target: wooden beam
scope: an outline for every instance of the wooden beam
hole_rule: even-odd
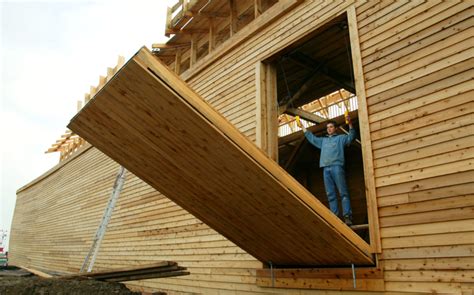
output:
[[[172,16],[172,9],[171,7],[167,7],[166,21],[165,24],[165,36],[168,37],[169,37],[169,34],[166,32],[172,28],[171,24]]]
[[[317,67],[321,67],[320,68],[319,72],[329,79],[337,85],[347,90],[352,93],[355,93],[355,89],[353,84],[350,78],[344,77],[332,69],[331,69],[326,66],[321,66],[322,62],[314,60],[313,58],[301,52],[294,52],[288,56],[295,62],[301,66],[306,68],[312,70]]]
[[[279,146],[287,144],[298,140],[304,136],[305,135],[301,132],[296,132],[279,138],[278,143]],[[308,128],[306,129],[314,133],[324,131],[327,127],[323,124],[318,124],[320,125],[315,125]],[[343,124],[345,120],[343,115],[339,117],[333,118],[332,118],[338,125]],[[358,117],[358,113],[357,110],[355,111],[349,112],[350,118],[354,119]]]
[[[215,49],[216,39],[216,30],[214,20],[213,18],[209,19],[209,23],[208,46],[208,52],[210,53]]]
[[[258,62],[256,66],[256,113],[257,117],[256,124],[256,144],[271,158],[277,162],[278,160],[278,120],[276,96],[276,68],[272,65]]]
[[[77,103],[77,111],[78,111],[82,108],[83,104],[82,100],[78,100]]]
[[[190,17],[196,17],[196,16],[208,18],[228,18],[230,15],[230,13],[212,12],[201,12],[197,11],[197,12],[190,10],[189,10],[185,12],[185,16],[186,15]]]
[[[175,73],[179,75],[181,72],[182,52],[179,48],[176,52],[174,65],[175,65],[174,69]]]
[[[237,23],[238,17],[237,13],[235,0],[228,0],[228,1],[230,8],[230,26],[229,24],[230,32],[230,37],[232,37],[237,31]]]
[[[68,280],[73,279],[91,279],[112,282],[120,282],[125,281],[146,279],[162,277],[168,277],[186,275],[190,272],[184,272],[185,267],[178,266],[176,262],[165,261],[152,264],[115,269],[111,269],[97,272],[80,273],[62,276],[59,278]]]
[[[210,65],[219,60],[219,58],[226,54],[231,50],[235,48],[265,28],[285,13],[305,1],[303,0],[289,0],[285,1],[279,1],[270,8],[260,17],[254,20],[243,28],[236,34],[237,38],[230,38],[221,45],[219,49],[210,54],[209,54],[199,61],[199,65],[193,69],[184,73],[182,77],[185,80],[192,78]]]
[[[198,44],[198,40],[196,35],[192,35],[191,37],[191,41],[190,58],[190,67],[191,67],[196,63],[197,59]]]
[[[375,185],[373,158],[368,116],[368,111],[364,80],[364,75],[361,56],[357,20],[357,16],[355,6],[350,6],[347,11],[352,60],[353,66],[356,91],[358,103],[358,117],[361,140],[364,144],[362,148],[364,175],[366,190],[366,194],[369,226],[370,244],[373,252],[377,253],[381,253],[381,247],[380,232],[378,212],[377,199]]]
[[[258,286],[263,287],[286,288],[311,289],[343,290],[352,291],[385,291],[383,272],[382,268],[366,267],[355,268],[354,275],[351,268],[316,268],[294,269],[274,269],[273,271],[269,269],[257,269],[256,282]],[[355,274],[356,280],[355,289],[353,277]]]
[[[167,29],[166,32],[166,34],[170,35],[171,34],[187,34],[191,35],[195,34],[196,35],[203,34],[207,34],[208,32],[208,30],[202,29]]]
[[[304,119],[311,122],[318,124],[322,123],[322,122],[326,121],[326,119],[317,115],[298,108],[287,108],[285,112],[291,115],[295,116],[299,116]]]
[[[279,114],[283,114],[290,105],[291,105],[307,91],[310,89],[314,82],[317,77],[317,67],[316,70],[304,80],[301,86],[296,93],[292,95],[285,104],[279,107]]]
[[[187,42],[185,43],[153,43],[152,45],[152,49],[172,49],[185,47],[189,47],[190,45],[191,44]]]
[[[32,268],[28,268],[23,266],[16,266],[27,271],[42,278],[52,278],[53,276],[44,272]]]
[[[254,0],[254,17],[256,18],[262,14],[262,0]]]

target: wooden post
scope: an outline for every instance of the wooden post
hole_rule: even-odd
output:
[[[181,72],[181,63],[182,53],[181,49],[177,49],[176,51],[175,60],[175,67],[174,69],[175,73],[179,75]]]
[[[82,108],[82,102],[83,101],[79,100],[77,102],[77,111],[79,112]]]
[[[276,91],[277,93],[276,68],[272,65],[258,62],[256,66],[256,112],[257,116],[256,129],[256,143],[269,157],[278,162],[278,117]]]
[[[262,11],[262,0],[254,0],[254,17],[256,18],[261,15]]]
[[[236,5],[235,0],[229,0],[230,12],[230,37],[232,37],[237,31],[237,17]]]
[[[192,34],[191,39],[190,60],[190,67],[191,67],[196,63],[197,57],[197,51],[198,43],[197,36],[196,34]]]
[[[210,53],[214,50],[215,46],[216,36],[215,27],[213,18],[209,18],[209,33],[208,48],[208,52]]]
[[[376,253],[381,253],[381,245],[379,229],[379,223],[374,174],[373,159],[370,134],[364,79],[360,49],[359,40],[356,10],[353,4],[347,11],[351,49],[356,91],[358,103],[358,116],[361,141],[363,142],[362,147],[364,174],[366,193],[370,239],[370,243],[372,250]]]

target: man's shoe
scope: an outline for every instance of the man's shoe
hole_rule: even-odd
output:
[[[344,216],[344,223],[349,226],[352,226],[353,224],[352,220],[350,216]]]

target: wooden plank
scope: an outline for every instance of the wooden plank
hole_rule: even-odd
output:
[[[443,164],[437,166],[433,166],[396,174],[379,177],[376,178],[376,183],[377,187],[381,187],[399,183],[408,182],[440,176],[454,173],[458,173],[473,170],[473,159],[472,157],[469,159],[461,160],[456,162]]]
[[[471,125],[463,126],[428,136],[405,141],[382,148],[374,150],[374,158],[377,159],[394,155],[430,146],[431,145],[440,144],[447,141],[460,139],[466,136],[466,130],[472,130],[474,127],[474,125],[470,124]]]
[[[388,260],[384,260],[384,270],[470,270],[474,269],[474,257],[452,257],[450,258],[420,258],[406,259]]]
[[[42,271],[36,269],[23,266],[20,265],[16,267],[18,267],[27,271],[33,274],[42,278],[52,278],[53,276],[49,274]]]
[[[386,280],[391,281],[430,282],[430,281],[435,282],[474,282],[474,271],[466,270],[461,271],[457,270],[447,270],[437,271],[439,270],[432,271],[422,270],[424,271],[416,270],[411,270],[407,271],[386,271]]]
[[[376,169],[375,172],[376,177],[380,177],[397,174],[410,171],[417,169],[429,168],[429,167],[468,159],[472,158],[474,153],[474,147],[469,147],[463,149],[452,151],[453,152],[440,153],[434,156],[427,156],[426,158],[423,153],[419,154],[424,156],[418,160],[408,161]],[[469,140],[474,140],[474,137],[470,137]]]
[[[391,87],[387,85],[392,85],[393,81],[397,79],[403,80],[402,78],[410,73],[411,73],[412,77],[416,77],[418,73],[422,73],[423,71],[419,69],[424,65],[436,64],[443,59],[448,59],[451,55],[454,60],[460,57],[455,55],[457,53],[464,52],[465,57],[471,57],[473,52],[468,50],[472,47],[468,46],[473,43],[474,37],[469,37],[472,35],[468,35],[469,31],[467,31],[465,36],[457,43],[445,48],[441,47],[437,47],[437,49],[434,53],[433,50],[428,51],[417,60],[404,63],[400,61],[396,67],[394,67],[395,71],[392,69],[387,69],[381,68],[377,70],[377,74],[371,73],[366,83],[368,88],[374,88],[380,85]],[[415,58],[414,53],[409,57]]]
[[[205,103],[182,82],[154,58],[149,51],[142,49],[100,93],[108,98],[95,100],[70,122],[74,129],[80,129],[85,138],[93,138],[95,144],[125,166],[202,220],[263,261],[270,261],[279,265],[298,264],[312,265],[349,261],[365,264],[371,262],[368,246],[364,242],[289,176],[274,162],[270,160],[258,149]],[[300,238],[306,240],[313,235],[320,241],[330,240],[345,249],[342,256],[333,252],[325,257],[321,255],[325,244],[315,243],[317,251],[300,248],[294,253],[293,249]],[[137,104],[136,110],[149,108],[155,112],[172,103],[173,107],[159,115],[143,114],[125,119],[127,113],[134,116],[134,112],[124,111],[133,103]],[[174,148],[163,145],[166,141],[154,142],[146,129],[157,124],[167,127],[153,130],[161,138],[168,137]],[[124,138],[120,138],[121,144],[117,146],[117,132],[112,130],[113,137],[95,136],[109,128],[116,129],[120,124]],[[281,219],[268,218],[272,216],[301,216],[289,222]],[[150,173],[149,168],[152,162],[155,167],[164,167],[160,174]],[[124,88],[139,88],[139,92],[116,92]],[[146,99],[142,96],[134,97],[128,94],[149,92],[146,96],[154,99]],[[209,165],[209,154],[218,165]],[[152,150],[154,155],[147,155],[145,163],[140,159]],[[287,205],[270,206],[277,200]],[[232,209],[239,202],[240,213]],[[239,171],[254,171],[243,176]],[[183,146],[188,146],[186,154],[181,152]],[[116,106],[113,111],[107,105],[111,103]],[[186,137],[176,137],[184,130]],[[205,170],[197,164],[198,159],[204,165]],[[156,123],[151,123],[152,118],[160,118]],[[185,160],[186,155],[193,157],[191,161]],[[139,133],[142,140],[136,145]],[[149,123],[138,123],[145,118]],[[195,126],[192,131],[185,131],[191,126]],[[311,221],[311,226],[300,224]],[[180,122],[186,122],[186,127],[180,126]],[[103,107],[110,110],[103,114]],[[175,185],[176,180],[181,182],[180,186]],[[239,183],[239,177],[243,177],[243,182]],[[204,197],[208,200],[196,202]],[[166,128],[171,128],[176,131],[170,132]],[[190,151],[191,146],[199,147]],[[281,239],[274,238],[284,234]],[[184,172],[180,167],[187,167]],[[233,196],[231,200],[225,196]],[[292,212],[284,213],[280,210]]]
[[[358,116],[361,141],[365,143],[362,145],[363,163],[364,169],[368,217],[369,222],[370,244],[374,252],[381,253],[381,246],[379,234],[379,227],[376,195],[374,173],[371,137],[368,121],[368,112],[366,100],[367,99],[364,80],[364,73],[362,67],[362,59],[359,44],[359,36],[356,11],[354,5],[347,10],[349,30],[349,34],[352,46],[351,50],[354,73],[355,84],[358,106]]]
[[[469,102],[459,106],[455,106],[448,109],[443,110],[443,112],[439,112],[430,114],[413,119],[396,125],[372,132],[371,135],[374,140],[378,140],[384,138],[420,128],[420,126],[424,126],[440,122],[444,122],[448,119],[455,118],[462,116],[472,118],[474,103],[473,102]],[[470,91],[460,95],[464,99],[471,97],[474,93],[474,91]]]
[[[421,293],[454,294],[461,294],[461,285],[464,283],[451,282],[453,283],[433,282],[412,282],[408,283],[404,280],[400,281],[393,282],[388,280],[385,284],[386,290],[388,292],[409,292],[421,294]]]
[[[466,73],[466,82],[451,86],[438,93],[434,93],[426,97],[421,97],[417,99],[406,101],[402,104],[369,116],[370,123],[376,122],[381,120],[385,120],[384,122],[377,124],[372,124],[380,128],[396,124],[408,116],[407,115],[403,116],[400,114],[407,113],[416,115],[417,111],[433,109],[436,105],[427,107],[427,105],[438,103],[439,106],[444,99],[444,103],[449,103],[449,98],[457,98],[463,93],[469,91],[468,85],[470,85],[474,79],[474,70]],[[398,116],[394,118],[390,118],[390,117]],[[377,129],[373,128],[374,132]]]
[[[406,141],[411,141],[419,139],[423,140],[425,136],[430,138],[435,135],[441,134],[446,131],[464,127],[471,126],[473,121],[473,117],[472,114],[461,114],[462,115],[456,117],[450,118],[446,118],[446,120],[430,124],[421,125],[416,129],[404,132],[385,138],[378,140],[373,142],[374,149],[384,148],[393,145],[399,144]]]
[[[396,54],[409,55],[402,49],[409,47],[413,48],[414,44],[422,43],[433,38],[437,38],[438,35],[442,36],[447,28],[451,29],[451,26],[469,19],[473,12],[473,7],[469,7],[468,9],[462,10],[449,11],[450,9],[443,13],[444,18],[442,17],[438,18],[438,22],[433,22],[433,18],[428,18],[428,23],[419,25],[419,29],[411,31],[412,34],[403,34],[403,38],[399,39],[395,42],[387,42],[383,48],[377,48],[377,54],[367,54],[363,62],[364,66],[368,66],[372,63],[382,63],[391,56],[396,59]],[[423,22],[424,18],[418,19]],[[366,69],[370,71],[370,68]]]
[[[423,235],[423,238],[415,237],[404,237],[386,238],[382,239],[382,242],[384,249],[397,248],[423,247],[430,246],[444,246],[461,245],[465,245],[472,244],[473,240],[472,236],[473,232],[469,230],[468,232],[456,233],[451,233],[428,235]]]
[[[420,236],[430,234],[446,233],[461,232],[468,232],[474,228],[474,220],[462,220],[442,222],[425,224],[413,225],[408,225],[397,227],[393,227],[385,228],[381,229],[381,238],[391,237],[393,238],[401,236],[399,235],[408,236]]]
[[[385,207],[380,209],[380,217],[389,216],[393,216],[412,213],[416,213],[433,211],[452,208],[457,208],[465,206],[474,206],[474,200],[472,200],[472,194],[468,194],[460,196],[453,197],[443,198],[432,200],[425,202],[420,202],[398,205],[394,207]]]
[[[451,209],[433,211],[418,213],[414,213],[394,216],[382,217],[381,216],[380,221],[381,227],[397,226],[415,224],[431,223],[445,221],[463,220],[465,219],[474,218],[474,207],[470,206],[463,207]]]
[[[448,182],[445,187],[437,188],[415,192],[411,192],[392,195],[384,197],[379,197],[378,200],[379,208],[384,208],[382,207],[388,206],[425,201],[426,200],[435,200],[435,199],[451,197],[465,195],[470,193],[472,185],[474,185],[474,182],[470,182],[462,184],[454,185],[450,185]]]
[[[396,261],[400,259],[418,259],[422,257],[426,259],[431,258],[435,259],[444,258],[454,258],[461,257],[462,259],[472,257],[472,252],[474,249],[474,244],[466,245],[453,245],[447,246],[425,247],[387,249],[381,254],[381,258],[386,260],[388,259],[392,259]]]
[[[376,159],[374,163],[376,168],[386,167],[392,165],[414,161],[421,158],[426,157],[430,157],[443,154],[439,152],[441,151],[445,153],[461,150],[468,149],[472,147],[472,140],[473,136],[468,134],[461,134],[468,136],[463,136],[459,138],[451,139],[451,141],[446,141],[438,143],[435,142],[431,145],[426,146],[419,148],[414,149],[401,154],[396,154]],[[438,137],[443,135],[437,134]],[[465,132],[467,130],[461,130]]]
[[[422,61],[428,62],[431,55],[435,49],[439,51],[450,53],[450,51],[459,50],[460,47],[465,40],[469,40],[474,33],[474,28],[468,28],[461,32],[458,31],[453,35],[444,38],[440,37],[440,41],[433,44],[431,44],[424,48],[419,48],[418,50],[412,49],[414,51],[406,55],[398,55],[399,59],[378,67],[370,71],[366,67],[368,78],[366,79],[372,79],[398,69],[403,66],[407,66],[410,64],[415,64],[415,62]],[[435,36],[441,35],[443,34],[436,34]],[[463,22],[462,25],[467,26]],[[417,48],[419,46],[411,46]]]
[[[401,86],[406,83],[423,76],[430,74],[430,73],[444,69],[448,67],[452,64],[458,63],[466,60],[470,58],[474,53],[474,49],[470,48],[461,52],[456,52],[448,58],[445,58],[445,56],[437,56],[438,60],[426,66],[422,65],[419,65],[418,69],[398,76],[391,80],[377,84],[369,82],[367,84],[367,94],[370,96],[380,93],[389,89]]]

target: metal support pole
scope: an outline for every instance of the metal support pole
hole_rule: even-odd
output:
[[[354,264],[352,264],[352,268],[353,284],[353,288],[355,289],[357,288],[356,283],[356,277],[355,268]]]
[[[271,261],[269,261],[270,271],[271,277],[272,287],[276,286],[275,285],[275,280],[273,268],[273,265]]]
[[[124,167],[120,165],[119,171],[116,177],[114,184],[112,193],[105,210],[100,224],[98,228],[90,250],[85,259],[80,271],[82,273],[87,266],[87,272],[91,272],[95,262],[100,246],[102,240],[105,234],[108,224],[110,220],[117,200],[124,184],[126,171]],[[92,258],[89,264],[89,259],[92,254]]]

